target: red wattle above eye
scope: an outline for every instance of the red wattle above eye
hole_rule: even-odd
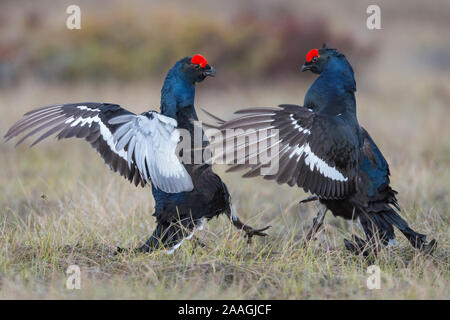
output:
[[[306,60],[307,62],[311,62],[314,57],[319,57],[319,53],[318,49],[313,49],[309,51],[306,56]]]
[[[197,54],[192,57],[191,61],[193,64],[197,64],[201,66],[202,68],[206,66],[208,63],[208,62],[204,56]]]

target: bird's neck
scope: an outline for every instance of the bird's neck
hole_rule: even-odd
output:
[[[355,97],[356,85],[352,68],[344,58],[336,61],[330,61],[327,67],[310,87],[305,97],[304,106],[312,109],[319,113],[334,115],[337,115],[346,112],[356,114],[356,101]]]
[[[161,113],[178,121],[186,119],[194,120],[198,120],[198,118],[194,108],[195,90],[195,83],[191,80],[182,75],[184,74],[173,68],[170,70],[166,77],[164,84],[161,91]]]

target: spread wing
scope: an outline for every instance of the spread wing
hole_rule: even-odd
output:
[[[16,144],[22,143],[26,139],[40,132],[42,133],[32,144],[32,146],[52,135],[57,134],[57,139],[76,137],[85,139],[100,155],[108,166],[114,171],[119,173],[127,179],[143,186],[151,180],[160,189],[167,192],[174,192],[189,191],[193,188],[191,179],[181,163],[175,159],[176,138],[178,134],[176,121],[154,112],[149,112],[144,115],[136,115],[115,104],[99,103],[85,103],[53,105],[33,110],[25,114],[23,118],[9,129],[4,138],[9,140],[21,134],[26,133]]]
[[[230,135],[230,129],[234,130],[236,139],[245,130],[253,129],[257,131],[258,136],[241,145],[237,143],[230,149],[225,147],[225,156],[238,155],[229,171],[247,170],[243,177],[251,177],[263,175],[265,179],[274,180],[280,184],[286,183],[292,186],[296,184],[306,191],[328,199],[340,198],[355,192],[355,184],[359,155],[358,138],[344,120],[335,117],[314,113],[309,109],[295,105],[281,105],[277,108],[262,108],[246,109],[237,111],[238,117],[222,123],[216,128],[222,131],[221,139],[214,139],[213,147],[227,145],[233,138],[233,134]],[[275,173],[270,169],[263,172],[264,166],[273,166],[276,162],[278,167]],[[270,157],[262,156],[263,152],[271,153]],[[259,135],[268,130],[272,133]],[[278,162],[274,161],[277,157]]]

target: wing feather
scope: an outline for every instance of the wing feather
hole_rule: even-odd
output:
[[[55,134],[60,139],[73,137],[84,138],[95,148],[108,166],[114,171],[118,172],[130,181],[143,186],[151,181],[160,189],[167,192],[176,192],[189,191],[193,189],[192,180],[175,153],[179,135],[176,129],[177,123],[174,119],[163,116],[155,112],[148,112],[144,115],[136,115],[115,104],[97,103],[84,103],[53,105],[39,108],[26,113],[23,118],[11,127],[5,135],[6,141],[23,134],[17,145],[39,132],[44,132],[33,142],[32,146]]]
[[[115,147],[119,150],[128,149],[127,163],[131,165],[134,157],[137,167],[143,176],[144,180],[151,179],[154,185],[158,188],[166,192],[174,193],[184,191],[189,191],[193,189],[192,179],[176,155],[176,148],[179,141],[179,133],[176,128],[177,124],[175,120],[152,111],[144,114],[131,117],[112,118],[108,123],[121,124],[114,134]]]
[[[232,155],[239,150],[242,154],[232,163],[229,171],[248,170],[242,177],[254,177],[262,174],[266,180],[275,180],[278,184],[286,183],[291,186],[295,184],[307,191],[324,198],[332,199],[341,198],[355,191],[355,180],[359,156],[358,139],[345,122],[336,122],[333,118],[313,112],[306,108],[294,105],[281,105],[277,108],[255,108],[236,111],[237,118],[220,123],[214,127],[222,132],[222,139],[215,139],[212,146],[226,146],[224,151],[214,156],[214,159],[224,155]],[[242,144],[234,144],[232,139],[242,135],[242,131],[253,129],[261,133],[265,130],[277,132],[276,138],[258,135],[258,139]],[[229,129],[234,129],[236,133],[230,136]],[[256,144],[258,148],[248,148]],[[278,168],[274,161],[278,161]],[[263,172],[262,168],[269,169]]]

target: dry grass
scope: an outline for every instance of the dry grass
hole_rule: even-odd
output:
[[[366,286],[368,262],[343,250],[343,238],[354,232],[361,233],[359,227],[328,215],[324,232],[308,248],[301,245],[316,209],[314,203],[299,208],[298,201],[306,196],[300,189],[277,185],[260,179],[244,180],[237,174],[224,174],[224,168],[215,168],[228,185],[241,218],[254,226],[272,225],[268,237],[255,239],[249,246],[242,235],[223,217],[212,220],[198,236],[207,244],[207,248],[195,247],[191,241],[186,243],[173,255],[157,252],[150,255],[112,255],[115,246],[136,247],[147,238],[155,225],[152,215],[154,204],[150,189],[136,189],[106,168],[96,153],[83,141],[45,142],[32,149],[0,143],[0,298],[50,298],[61,299],[80,298],[239,299],[243,298],[308,299],[450,299],[450,242],[449,235],[450,199],[450,82],[448,78],[448,61],[444,62],[450,43],[441,30],[448,30],[450,6],[447,0],[428,3],[418,0],[410,1],[406,7],[395,1],[378,0],[382,13],[382,30],[370,31],[365,28],[366,10],[371,1],[283,1],[297,17],[325,18],[337,35],[349,35],[364,46],[375,47],[374,59],[362,71],[356,63],[358,119],[370,132],[390,163],[393,187],[398,191],[402,214],[414,229],[438,240],[438,247],[432,257],[420,255],[398,232],[399,246],[382,252],[374,262],[382,269],[381,290],[368,290]],[[8,89],[0,89],[0,135],[26,112],[35,107],[58,102],[93,101],[115,102],[137,113],[159,106],[161,79],[155,83],[121,83],[87,82],[73,86],[32,82],[24,82]],[[226,118],[235,109],[251,106],[271,106],[281,103],[302,103],[306,88],[313,80],[313,75],[302,74],[288,82],[271,79],[265,85],[242,76],[250,65],[242,65],[232,72],[232,81],[225,81],[219,67],[217,79],[205,81],[197,90],[196,104]],[[24,22],[36,12],[44,14],[43,20],[48,28],[63,28],[66,17],[65,9],[72,1],[58,1],[25,1],[18,7],[15,1],[2,1],[0,37],[2,41],[17,39],[17,53],[8,58],[17,63],[26,51],[23,39],[46,35],[33,27],[23,30]],[[168,1],[135,0],[124,6],[120,1],[96,2],[81,0],[82,13],[90,13],[101,22],[115,11],[133,14],[132,20],[147,16]],[[200,12],[222,23],[242,10],[242,0],[212,1],[171,1],[168,10],[175,8],[193,17]],[[82,274],[81,290],[67,290],[65,269],[72,264],[80,265]],[[193,54],[172,40],[169,47],[176,46],[182,55]],[[212,42],[202,43],[206,51],[216,49]],[[154,29],[154,22],[145,18],[142,23]],[[260,0],[258,6],[269,6],[273,1]],[[251,47],[256,57],[263,57],[258,48]],[[346,53],[351,62],[359,57]],[[156,54],[151,44],[147,55]],[[227,85],[236,79],[240,86]],[[59,50],[67,48],[57,41]],[[83,29],[89,32],[88,24],[84,24]],[[316,47],[325,39],[317,39]]]
[[[312,245],[306,248],[300,244],[315,211],[314,204],[299,208],[297,202],[306,195],[297,188],[276,185],[259,179],[243,180],[236,174],[225,174],[223,168],[216,168],[230,189],[241,218],[255,226],[273,225],[268,237],[256,239],[250,246],[224,217],[211,221],[199,235],[208,248],[195,247],[192,242],[185,243],[173,256],[160,252],[149,255],[130,255],[114,256],[111,249],[117,246],[138,246],[149,234],[155,225],[152,215],[154,203],[149,189],[136,189],[106,168],[96,153],[83,141],[46,142],[34,148],[13,148],[13,144],[0,144],[0,298],[141,298],[210,299],[271,298],[280,299],[325,298],[450,299],[449,251],[450,131],[448,125],[449,86],[437,78],[423,78],[423,87],[408,89],[402,80],[391,75],[382,83],[376,83],[376,77],[368,79],[375,85],[368,87],[360,86],[358,96],[360,122],[370,131],[391,163],[393,185],[399,192],[403,215],[414,228],[438,240],[439,246],[432,257],[423,256],[412,249],[399,233],[400,246],[392,250],[386,250],[374,261],[382,269],[382,288],[374,291],[366,289],[367,261],[343,250],[343,238],[359,228],[329,215],[326,220],[326,229]],[[159,86],[106,84],[94,88],[88,85],[48,87],[34,83],[25,83],[15,88],[0,92],[1,119],[0,132],[4,133],[26,110],[49,103],[88,100],[117,102],[137,113],[159,104]],[[236,88],[219,88],[211,81],[200,86],[197,95],[197,105],[225,116],[238,107],[259,105],[268,106],[281,102],[301,102],[305,91],[301,84]],[[65,269],[72,264],[78,264],[82,271],[82,289],[71,291],[65,288]]]

